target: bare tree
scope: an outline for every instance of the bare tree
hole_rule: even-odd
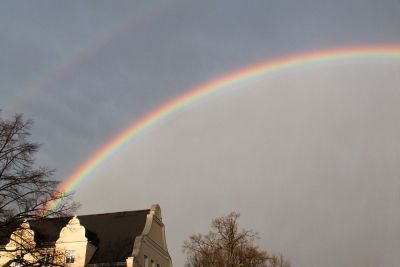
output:
[[[183,252],[187,254],[187,258],[186,267],[237,267],[241,266],[246,267],[291,267],[290,263],[282,255],[268,254],[267,251],[261,249],[253,242],[258,238],[258,234],[251,230],[243,229],[239,229],[237,220],[240,216],[237,212],[233,212],[225,216],[215,218],[212,222],[210,231],[207,235],[198,234],[192,235],[184,243],[183,248]]]
[[[24,121],[21,115],[17,115],[9,120],[0,117],[0,231],[2,239],[9,239],[9,244],[12,244],[14,251],[7,251],[16,255],[15,259],[10,260],[9,264],[15,262],[21,266],[36,266],[49,265],[49,248],[43,248],[39,249],[32,245],[34,241],[32,236],[29,236],[30,231],[23,231],[27,221],[32,221],[43,220],[47,218],[68,215],[77,208],[76,204],[71,201],[69,196],[57,190],[58,182],[53,179],[53,171],[43,167],[37,167],[35,164],[35,155],[39,149],[40,145],[29,140],[32,121]],[[50,210],[48,209],[53,202],[62,203]],[[30,255],[29,260],[26,262],[26,255]]]

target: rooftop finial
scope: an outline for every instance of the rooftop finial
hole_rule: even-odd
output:
[[[25,218],[21,224],[21,228],[24,229],[29,229],[30,227],[30,226],[27,220]]]
[[[80,225],[80,222],[76,215],[75,214],[71,220],[70,220],[68,224],[73,225]]]

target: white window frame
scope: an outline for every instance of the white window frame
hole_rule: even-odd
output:
[[[67,250],[65,256],[65,263],[67,264],[71,264],[75,263],[76,258],[75,251],[71,250]]]

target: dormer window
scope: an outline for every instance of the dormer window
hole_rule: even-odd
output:
[[[67,264],[71,264],[75,262],[75,252],[70,250],[68,251],[66,251],[65,259],[65,263]]]

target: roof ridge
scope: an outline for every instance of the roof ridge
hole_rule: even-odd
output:
[[[89,216],[106,215],[113,215],[126,213],[139,212],[148,212],[151,210],[149,209],[143,209],[139,210],[130,210],[126,211],[110,212],[103,213],[91,214],[79,214],[77,215],[78,219],[83,216]],[[71,216],[66,216],[68,217],[64,217],[62,218],[73,217]],[[61,218],[63,217],[58,217]]]

